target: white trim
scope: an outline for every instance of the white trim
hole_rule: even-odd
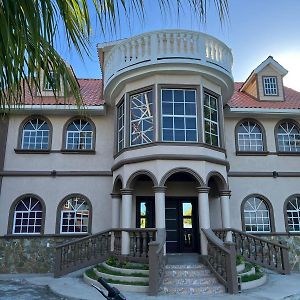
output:
[[[9,110],[15,114],[22,114],[29,111],[32,112],[39,112],[43,113],[47,112],[48,113],[55,112],[55,114],[61,112],[65,114],[67,112],[73,113],[74,112],[78,113],[81,109],[82,113],[83,111],[87,111],[95,115],[105,115],[106,111],[106,107],[105,104],[99,105],[87,106],[82,106],[78,107],[77,105],[66,105],[62,104],[62,105],[57,104],[51,105],[42,105],[38,104],[34,105],[29,105],[25,104],[27,105],[21,105],[19,106],[15,105],[8,107],[9,106],[4,107],[8,110]]]
[[[285,114],[300,115],[300,108],[294,109],[280,109],[262,108],[228,108],[230,109],[224,112],[235,113],[250,113],[265,114],[269,114],[271,115],[276,114],[278,115]]]

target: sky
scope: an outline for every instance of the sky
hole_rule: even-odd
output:
[[[132,12],[130,22],[121,16],[120,25],[114,34],[103,34],[96,22],[93,22],[93,32],[91,40],[91,56],[84,55],[82,60],[74,49],[70,51],[61,37],[58,51],[73,67],[78,78],[101,78],[101,74],[97,54],[97,44],[123,38],[129,37],[150,31],[164,29],[183,29],[199,31],[212,35],[224,42],[232,49],[233,57],[233,76],[235,81],[245,81],[251,72],[255,68],[270,55],[289,71],[284,80],[285,85],[300,91],[300,0],[229,0],[229,20],[221,25],[212,0],[208,9],[207,20],[205,24],[201,23],[195,14],[191,11],[187,5],[183,5],[182,9],[178,17],[174,9],[165,14],[161,12],[156,0],[145,0],[145,17],[143,21]]]

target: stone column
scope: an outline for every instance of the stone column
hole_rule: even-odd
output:
[[[120,210],[121,198],[121,194],[113,193],[111,193],[112,203],[112,228],[119,228],[120,226]]]
[[[199,187],[198,189],[197,187],[198,195],[198,200],[199,220],[199,227],[201,239],[201,255],[207,255],[207,241],[206,237],[202,231],[201,229],[209,229],[210,227],[210,221],[209,202],[208,195],[210,187]]]
[[[166,187],[162,186],[156,186],[154,187],[153,187],[155,195],[155,227],[159,229],[159,228],[163,228],[164,229],[166,227],[165,222],[165,195]]]
[[[230,202],[229,204],[230,199],[231,191],[227,190],[223,190],[219,192],[221,201],[222,222],[223,229],[224,228],[231,228],[230,215]],[[231,231],[227,233],[226,237],[226,241],[232,241],[232,235]]]
[[[123,189],[121,190],[122,198],[122,228],[130,228],[131,226],[132,212],[132,198],[133,190],[131,189]],[[130,252],[130,240],[129,233],[127,232],[122,231],[122,235],[121,252],[122,255],[128,255]]]

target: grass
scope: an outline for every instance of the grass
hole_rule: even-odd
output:
[[[253,264],[246,262],[245,263],[245,267],[243,271],[240,273],[245,273],[251,270],[254,266]]]
[[[237,255],[236,258],[236,265],[239,265],[245,262],[245,260],[243,256],[239,255]]]
[[[149,276],[141,273],[139,273],[125,274],[117,271],[113,271],[108,269],[101,265],[97,265],[96,268],[99,272],[112,275],[121,276],[125,276],[142,277],[147,277]]]
[[[148,286],[148,283],[142,282],[131,282],[108,279],[105,279],[105,280],[107,283],[116,284],[130,285],[137,286]],[[93,269],[93,268],[89,269],[84,273],[88,276],[88,277],[94,280],[98,280],[99,277],[96,275]]]
[[[249,275],[245,275],[241,277],[241,281],[244,282],[248,282],[259,279],[259,278],[263,277],[264,274],[260,272],[257,273]]]
[[[149,266],[146,264],[133,263],[126,261],[120,261],[115,257],[111,257],[106,260],[106,264],[110,265],[109,266],[121,268],[128,269],[132,269],[149,270]]]

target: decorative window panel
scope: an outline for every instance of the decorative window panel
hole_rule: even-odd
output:
[[[88,204],[85,200],[80,197],[75,196],[65,201],[62,208],[61,215],[61,220],[60,233],[88,233],[89,217],[89,211],[90,209]]]
[[[49,127],[46,121],[45,121],[38,118],[30,120],[24,125],[22,132],[22,137],[21,148],[24,149],[41,150],[45,150],[49,148]]]
[[[244,220],[245,230],[248,232],[270,232],[271,230],[270,216],[270,212],[268,207],[264,200],[261,199],[257,197],[251,197],[245,202],[244,207]]]
[[[44,88],[43,86],[44,91],[52,91],[52,87],[54,90],[56,88],[56,84],[55,77],[53,72],[50,72],[50,78],[47,78],[45,75],[44,78]],[[52,82],[52,86],[51,85]]]
[[[13,229],[13,234],[40,234],[41,230],[43,214],[42,205],[39,200],[32,197],[26,197],[19,202],[16,207],[14,212]]]
[[[124,105],[124,101],[122,101],[120,105],[117,108],[117,151],[119,151],[123,149],[125,144],[124,142],[125,140],[125,120]]]
[[[263,136],[261,130],[261,129],[255,122],[245,121],[239,125],[237,136],[238,138],[238,150],[241,151],[249,151],[256,152],[263,151]]]
[[[162,118],[162,140],[165,141],[188,142],[197,142],[197,118],[196,95],[196,90],[192,89],[162,89],[161,92]]]
[[[285,122],[281,124],[280,124],[277,130],[277,136],[278,150],[284,152],[300,152],[300,136],[299,131],[295,124],[289,122]]]
[[[152,142],[154,137],[153,120],[153,91],[147,91],[141,93],[130,96],[130,145],[137,145],[146,144]]]
[[[264,94],[268,96],[271,95],[278,95],[277,80],[278,79],[274,76],[269,76],[271,77],[263,77],[264,93]]]
[[[205,143],[216,146],[220,146],[219,135],[219,120],[218,103],[218,99],[210,94],[204,93],[204,123],[205,139]]]
[[[300,232],[300,198],[296,196],[294,197],[288,201],[287,206],[286,215],[287,213],[288,227],[288,231],[291,232]]]
[[[91,150],[93,147],[93,132],[91,124],[87,121],[82,119],[78,119],[73,121],[69,124],[67,128],[66,145],[66,149],[71,150]]]

